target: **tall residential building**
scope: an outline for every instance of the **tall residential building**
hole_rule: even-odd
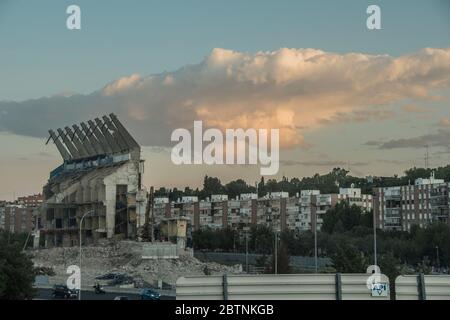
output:
[[[375,188],[373,201],[375,220],[377,227],[387,230],[396,230],[409,231],[414,224],[423,227],[435,221],[449,223],[449,183],[445,183],[443,179],[435,179],[433,175],[428,179],[417,179],[413,185],[398,186],[383,188]]]
[[[40,206],[43,202],[44,198],[42,194],[37,194],[28,196],[18,197],[17,202],[17,203],[25,206],[26,207],[36,207]]]
[[[317,217],[317,229],[320,230],[323,224],[323,219],[326,212],[335,207],[336,204],[342,201],[346,201],[350,205],[355,205],[359,207],[364,214],[372,210],[372,195],[362,194],[360,188],[355,188],[353,185],[349,188],[340,188],[338,194],[321,194],[319,190],[302,190],[300,196],[300,211],[298,227],[298,231],[314,230],[314,226],[316,225],[316,215]]]

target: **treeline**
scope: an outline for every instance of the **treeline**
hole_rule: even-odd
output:
[[[202,189],[186,187],[183,190],[175,188],[171,189],[162,187],[155,191],[155,196],[168,196],[170,200],[174,201],[183,196],[197,196],[201,199],[205,199],[213,194],[227,194],[231,200],[242,193],[257,193],[261,197],[270,192],[288,192],[290,196],[294,196],[302,190],[316,189],[321,191],[321,193],[338,193],[340,187],[350,187],[353,183],[355,187],[361,188],[363,193],[371,194],[374,187],[387,187],[391,186],[413,184],[417,178],[429,178],[433,170],[436,178],[450,181],[450,165],[433,169],[415,168],[407,169],[402,177],[395,176],[391,177],[371,177],[363,178],[351,176],[347,170],[340,168],[335,168],[328,173],[321,175],[316,173],[313,177],[295,178],[284,177],[280,180],[272,179],[265,180],[263,176],[258,183],[248,183],[240,178],[223,185],[217,177],[204,176]]]

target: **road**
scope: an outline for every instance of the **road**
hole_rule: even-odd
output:
[[[87,290],[83,290],[81,294],[82,300],[113,300],[117,296],[126,296],[130,300],[140,300],[140,295],[136,293],[118,292],[108,292],[108,291],[104,294],[95,294],[94,291]],[[52,289],[42,288],[38,288],[37,294],[35,299],[44,300],[53,300],[52,293]],[[162,295],[160,300],[173,300],[176,298],[173,296]]]

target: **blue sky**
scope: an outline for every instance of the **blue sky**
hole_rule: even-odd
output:
[[[250,182],[259,180],[258,168],[215,166],[175,167],[170,161],[169,153],[151,147],[170,147],[166,142],[175,126],[188,128],[196,118],[224,129],[224,119],[229,119],[228,125],[240,126],[242,119],[271,127],[278,125],[288,128],[282,137],[287,148],[282,150],[279,176],[300,177],[326,172],[336,166],[346,167],[357,176],[400,174],[410,166],[423,166],[424,144],[430,144],[431,167],[449,163],[450,114],[450,0],[309,0],[305,1],[231,0],[128,1],[108,0],[44,0],[38,1],[0,0],[0,151],[0,179],[12,182],[0,185],[0,200],[40,191],[48,176],[48,172],[62,162],[53,144],[45,145],[47,129],[60,127],[114,111],[145,148],[143,154],[147,164],[144,184],[158,186],[198,186],[205,174],[220,177],[224,182],[242,177]],[[82,13],[82,31],[71,31],[66,28],[66,7],[72,4],[80,5]],[[370,31],[366,28],[366,9],[371,3],[381,6],[382,30]]]
[[[447,47],[450,43],[450,3],[445,0],[434,0],[358,1],[354,0],[290,1],[285,0],[277,1],[260,0],[242,1],[233,0],[223,1],[200,0],[178,1],[135,1],[102,0],[90,1],[82,0],[72,1],[50,0],[42,1],[0,0],[0,100],[25,100],[67,91],[88,93],[119,77],[134,73],[146,75],[175,70],[188,64],[198,63],[215,47],[247,52],[276,50],[282,47],[295,48],[314,48],[344,53],[349,51],[397,55],[415,51],[424,47]],[[367,30],[365,26],[366,15],[365,10],[369,4],[378,4],[382,10],[382,30],[373,32]],[[65,26],[66,15],[65,10],[69,4],[78,4],[82,10],[82,31],[68,31]]]

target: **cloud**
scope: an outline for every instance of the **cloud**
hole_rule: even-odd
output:
[[[444,127],[450,127],[450,119],[446,117],[442,118],[441,118],[438,124],[439,126]]]
[[[140,75],[136,74],[134,74],[128,77],[124,77],[117,80],[106,86],[102,91],[103,95],[110,96],[116,94],[120,94],[127,90],[127,89],[132,88],[137,86],[141,80],[141,79]]]
[[[280,128],[280,143],[284,148],[307,144],[303,136],[304,130],[318,128],[338,121],[357,121],[382,120],[395,116],[390,109],[392,103],[404,100],[424,100],[435,99],[434,92],[450,86],[450,49],[424,49],[415,53],[394,58],[387,55],[371,55],[359,53],[340,54],[313,49],[293,49],[283,48],[276,51],[248,53],[216,48],[200,63],[183,67],[176,71],[149,76],[131,75],[112,82],[99,90],[87,95],[56,96],[19,102],[0,102],[0,130],[22,135],[45,137],[49,128],[61,127],[112,112],[116,113],[140,143],[147,146],[171,146],[170,135],[175,128],[192,128],[194,120],[203,120],[205,127],[230,128]]]
[[[409,104],[407,105],[403,105],[402,107],[403,111],[407,112],[408,113],[423,113],[430,112],[430,109],[422,107],[413,104]]]
[[[283,166],[295,166],[299,165],[304,166],[322,166],[327,167],[348,166],[366,166],[370,164],[369,162],[346,162],[344,161],[322,160],[304,161],[288,160],[281,160],[280,163]]]
[[[436,133],[423,135],[415,137],[407,138],[395,139],[383,142],[384,141],[369,141],[365,143],[367,145],[376,146],[380,149],[388,149],[411,148],[423,148],[427,145],[431,147],[443,147],[448,148],[450,139],[450,129],[438,129]]]

